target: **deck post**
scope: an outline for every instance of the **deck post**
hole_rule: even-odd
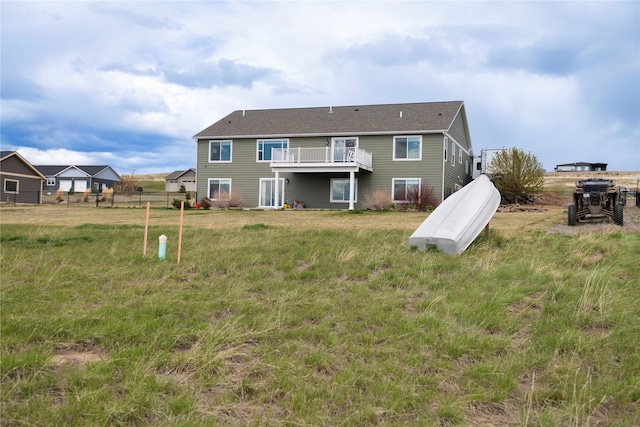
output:
[[[355,194],[354,196],[355,184],[355,173],[354,171],[350,171],[350,179],[349,186],[350,184],[349,199],[349,210],[354,210],[354,202]]]
[[[275,177],[274,196],[274,206],[276,209],[280,207],[279,200],[280,199],[279,194],[279,172],[275,170]]]

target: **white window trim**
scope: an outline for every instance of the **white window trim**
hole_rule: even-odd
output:
[[[421,188],[421,178],[392,178],[392,186],[391,190],[392,198],[396,197],[395,196],[394,191],[395,193],[395,182],[400,180],[404,181],[413,180],[417,180],[418,182],[418,187]],[[403,200],[395,199],[391,201],[394,202],[407,202],[407,200]],[[405,185],[406,187],[406,182]]]
[[[281,141],[286,143],[286,149],[290,148],[289,147],[289,139],[285,138],[274,138],[272,139],[257,139],[256,142],[256,162],[263,163],[269,163],[272,161],[270,160],[260,160],[259,157],[260,151],[259,149],[260,143],[269,142]],[[263,152],[263,156],[264,158],[264,154]],[[285,147],[280,147],[283,148]]]
[[[399,135],[393,137],[393,144],[392,148],[393,152],[393,161],[421,161],[422,159],[423,144],[423,140],[421,135]],[[418,158],[396,158],[396,138],[418,138],[420,146],[419,150],[419,154]]]
[[[452,139],[451,144],[451,165],[454,166],[456,165],[456,145],[454,141]]]
[[[19,190],[20,182],[21,181],[8,178],[5,178],[3,184],[3,192],[9,194],[19,194],[20,188]],[[7,190],[7,182],[15,182],[16,186],[16,190],[14,191]]]
[[[333,188],[333,182],[336,181],[346,181],[349,186],[350,184],[350,179],[348,178],[331,178],[330,183],[330,203],[349,203],[349,200],[336,200],[334,199]],[[358,184],[358,180],[356,177],[354,180],[354,202],[357,203]]]
[[[47,186],[55,186],[56,184],[56,178],[54,177],[52,178],[47,178],[46,185]]]
[[[259,208],[276,208],[272,205],[265,205],[261,204],[262,186],[263,181],[264,182],[270,181],[275,184],[275,178],[259,178],[259,191],[258,196]],[[279,198],[279,202],[282,206],[284,204],[285,194],[285,182],[286,184],[285,178],[279,178],[279,191],[280,193],[278,197]]]
[[[231,140],[209,140],[208,151],[208,163],[230,163],[232,162],[233,150],[233,141]],[[230,146],[229,155],[229,160],[211,160],[211,144],[216,142],[219,143],[228,142]]]
[[[230,178],[208,178],[207,183],[207,197],[211,200],[218,200],[214,198],[213,198],[211,194],[209,194],[209,193],[211,186],[211,182],[212,180],[221,181],[228,181],[229,185],[229,197],[231,197],[232,191],[232,179]]]

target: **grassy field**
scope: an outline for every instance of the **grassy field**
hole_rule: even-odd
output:
[[[551,233],[567,220],[562,210],[495,214],[489,238],[482,236],[462,255],[448,256],[435,251],[417,252],[407,246],[407,239],[426,214],[407,212],[257,211],[185,211],[181,264],[177,264],[178,210],[151,209],[148,254],[143,257],[144,209],[48,206],[0,207],[2,425],[437,425],[567,425],[640,425],[640,234],[630,228],[605,225],[577,228],[574,234]],[[160,233],[170,238],[165,262],[156,257]],[[627,205],[626,211],[635,214],[638,209]]]

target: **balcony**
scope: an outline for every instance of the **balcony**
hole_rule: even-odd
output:
[[[373,171],[372,166],[372,154],[359,148],[353,147],[326,147],[308,148],[296,147],[298,148],[280,149],[274,148],[272,151],[271,169],[275,171],[286,172],[357,172],[361,170]]]

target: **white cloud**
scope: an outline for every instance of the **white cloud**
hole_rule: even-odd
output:
[[[618,169],[640,169],[638,138],[640,126],[640,3],[633,2],[114,2],[2,2],[2,146],[27,147],[54,157],[55,149],[69,150],[92,159],[106,159],[130,169],[193,167],[196,151],[191,136],[235,109],[271,108],[453,100],[465,100],[474,147],[517,146],[536,153],[548,169],[567,161],[603,161]],[[604,139],[632,153],[624,156],[600,148]]]

